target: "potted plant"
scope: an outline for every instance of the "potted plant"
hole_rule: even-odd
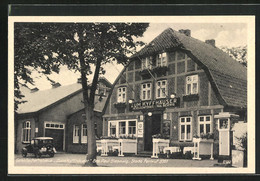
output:
[[[152,70],[150,69],[144,69],[139,72],[139,73],[144,79],[148,79],[151,78]]]
[[[188,95],[183,95],[183,101],[198,101],[199,99],[199,95],[197,94],[190,94]]]

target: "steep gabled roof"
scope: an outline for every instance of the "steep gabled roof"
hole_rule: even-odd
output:
[[[233,59],[227,54],[218,48],[196,39],[168,28],[159,35],[146,46],[129,59],[134,59],[139,57],[143,57],[148,55],[165,51],[172,49],[181,49],[187,53],[192,59],[204,69],[208,76],[212,86],[217,92],[219,96],[219,100],[224,104],[229,106],[240,107],[246,107],[247,103],[247,69],[237,61]]]

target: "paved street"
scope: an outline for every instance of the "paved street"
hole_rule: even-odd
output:
[[[217,163],[217,160],[204,160],[200,161],[181,159],[155,159],[140,157],[101,157],[97,157],[97,162],[98,166],[103,167],[213,167],[214,164]],[[44,156],[40,158],[35,158],[34,155],[29,155],[24,159],[21,155],[15,155],[15,166],[59,166],[80,167],[84,165],[86,155],[82,154],[74,154],[62,153],[58,153],[53,158],[47,157],[49,156]]]

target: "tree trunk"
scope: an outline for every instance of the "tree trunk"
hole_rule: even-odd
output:
[[[87,156],[85,164],[85,166],[97,166],[96,161],[96,154],[97,156],[96,147],[96,141],[95,128],[94,111],[94,106],[92,105],[89,105],[85,106],[86,119],[87,127],[87,142],[88,146],[87,151]]]

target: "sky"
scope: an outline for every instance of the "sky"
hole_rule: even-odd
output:
[[[209,39],[215,39],[217,48],[221,46],[234,47],[243,46],[247,45],[247,24],[243,23],[151,23],[147,30],[142,37],[138,39],[148,44],[152,40],[167,28],[171,28],[175,30],[184,29],[191,29],[191,36],[202,41]],[[69,71],[66,67],[62,67],[59,74],[54,73],[49,77],[62,85],[67,85],[72,84],[77,82],[77,80],[81,75],[77,72]],[[106,78],[112,83],[114,82],[120,72],[124,66],[114,63],[105,65],[106,74],[103,76]],[[35,81],[35,86],[29,86],[32,87],[36,87],[42,90],[51,88],[50,83],[44,78],[39,77],[36,73],[32,73]]]

